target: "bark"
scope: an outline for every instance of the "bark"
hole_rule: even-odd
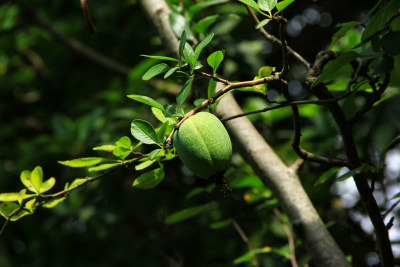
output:
[[[298,237],[302,240],[302,244],[307,248],[316,266],[336,267],[339,266],[350,266],[343,253],[327,230],[303,188],[296,172],[297,168],[293,168],[286,166],[251,123],[246,117],[243,117],[226,122],[226,126],[235,144],[239,149],[243,157],[252,167],[254,171],[260,178],[273,192],[278,199],[285,212],[288,216]],[[178,41],[170,27],[168,16],[171,11],[165,2],[160,0],[139,0],[143,8],[149,18],[153,23],[162,39],[167,50],[172,54],[177,54],[178,46]],[[239,106],[232,95],[228,95],[221,100],[216,110],[216,114],[221,117],[226,117],[238,114],[242,112]]]

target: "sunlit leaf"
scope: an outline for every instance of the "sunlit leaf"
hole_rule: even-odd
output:
[[[159,162],[160,166],[161,167],[141,175],[135,179],[132,186],[136,188],[143,189],[151,189],[155,187],[163,180],[165,175],[163,165]]]
[[[195,49],[193,58],[192,59],[192,65],[194,66],[198,59],[201,53],[204,48],[205,47],[210,43],[214,35],[214,33],[212,33],[205,37],[203,41],[198,44]]]
[[[224,57],[224,56],[223,52],[218,50],[218,51],[213,52],[207,59],[207,63],[212,67],[214,75],[216,74],[217,69],[222,61]]]
[[[113,167],[121,165],[123,163],[104,163],[106,164],[101,164],[97,166],[89,168],[88,170],[91,172],[94,171],[101,171],[113,168]]]
[[[111,162],[112,162],[112,160],[100,157],[88,157],[84,158],[80,158],[66,161],[59,161],[57,162],[66,166],[77,168],[84,167],[88,167],[102,163]]]
[[[55,185],[56,181],[57,180],[53,177],[50,178],[41,184],[40,189],[40,193],[43,193],[51,189]]]
[[[164,111],[164,108],[162,104],[161,104],[155,100],[149,97],[140,95],[128,95],[127,97],[137,101],[151,106],[159,109],[163,111]]]
[[[259,29],[263,27],[269,23],[271,19],[265,19],[261,21],[254,27],[257,29]]]
[[[144,120],[137,119],[132,121],[131,126],[131,134],[138,140],[145,144],[157,144],[157,135],[152,125],[148,122]]]
[[[174,58],[164,56],[160,56],[148,55],[141,55],[141,56],[149,58],[162,60],[175,61],[177,62],[179,60]]]
[[[290,4],[294,2],[296,0],[284,0],[276,4],[276,7],[279,12],[280,12],[287,8]]]
[[[132,145],[130,138],[126,136],[121,137],[115,144],[117,145],[117,146],[125,148],[130,149]]]
[[[140,171],[138,170],[142,170],[150,166],[156,162],[157,161],[151,160],[147,160],[135,166],[135,170]]]
[[[258,0],[258,7],[262,10],[267,11],[269,14],[274,9],[277,4],[277,0]]]
[[[59,204],[67,198],[64,197],[60,197],[62,198],[56,198],[49,201],[44,204],[43,207],[48,208],[52,208]]]
[[[161,64],[158,64],[149,69],[142,77],[143,80],[148,80],[160,74],[167,72],[170,68],[167,64],[163,63],[159,63]]]

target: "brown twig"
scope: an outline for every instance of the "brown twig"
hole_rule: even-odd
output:
[[[238,233],[242,239],[244,243],[246,243],[247,246],[249,251],[252,252],[253,252],[253,249],[251,244],[248,238],[241,227],[240,226],[236,220],[231,218],[231,221],[235,229]],[[259,267],[260,266],[254,253],[253,254],[252,256],[253,260],[253,264],[257,267]]]
[[[229,82],[229,81],[212,75],[199,70],[195,70],[195,73],[212,79],[218,82],[220,82],[224,84],[228,85],[232,82]]]
[[[288,83],[280,78],[280,73],[276,73],[266,77],[255,80],[239,82],[234,83],[230,83],[221,90],[215,93],[214,96],[208,99],[204,100],[201,104],[197,106],[189,112],[185,114],[185,115],[173,129],[168,137],[165,142],[165,146],[169,149],[172,145],[172,137],[175,132],[185,120],[204,109],[210,104],[214,103],[217,99],[226,93],[234,89],[244,87],[250,86],[254,86],[259,84],[268,83],[275,81],[279,81],[284,84]]]
[[[88,9],[87,0],[81,0],[81,5],[83,13],[83,14],[85,21],[89,27],[91,33],[95,33],[95,27],[92,18]]]
[[[290,259],[292,267],[297,267],[298,265],[296,258],[295,251],[295,246],[294,237],[286,222],[283,219],[283,217],[279,210],[277,208],[273,208],[273,210],[275,214],[278,218],[284,231],[285,231],[287,237],[290,250]]]

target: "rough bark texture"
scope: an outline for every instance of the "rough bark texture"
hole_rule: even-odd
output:
[[[302,244],[307,248],[316,266],[336,267],[339,266],[350,266],[343,253],[327,230],[303,188],[297,175],[295,170],[285,165],[246,117],[242,117],[227,122],[226,126],[232,137],[236,146],[240,149],[241,154],[250,165],[264,183],[270,188],[278,199],[284,210],[288,216],[298,237],[302,240]],[[178,40],[173,34],[169,24],[168,15],[170,11],[164,0],[139,0],[151,21],[153,22],[167,49],[172,54],[177,54],[178,46]],[[232,95],[227,95],[219,104],[215,114],[221,117],[226,117],[238,114],[242,112]]]

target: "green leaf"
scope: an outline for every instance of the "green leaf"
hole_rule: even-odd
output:
[[[208,98],[210,98],[215,94],[215,90],[217,85],[217,82],[215,80],[211,79],[209,80],[208,91]]]
[[[258,77],[261,78],[267,77],[271,75],[274,70],[275,72],[275,67],[268,66],[264,66],[260,68],[258,72]]]
[[[400,53],[400,33],[399,31],[395,32],[394,31],[388,33],[381,38],[381,43],[382,47],[385,51],[386,52],[391,55],[396,55]]]
[[[230,219],[222,221],[221,221],[210,224],[209,227],[211,229],[219,229],[224,228],[228,226],[232,223]]]
[[[264,185],[258,177],[250,175],[242,175],[244,176],[239,176],[239,177],[231,181],[229,185],[232,188],[252,188],[263,189],[264,187]]]
[[[181,66],[181,61],[183,56],[183,52],[185,47],[186,41],[186,33],[187,32],[183,31],[179,42],[179,61]]]
[[[149,97],[140,95],[128,95],[127,97],[137,101],[148,105],[159,109],[163,111],[164,111],[164,106],[155,100]]]
[[[139,55],[141,56],[149,58],[163,60],[174,61],[178,62],[178,59],[173,58],[164,56],[160,56],[146,55]]]
[[[207,59],[207,63],[208,63],[210,67],[212,67],[214,75],[216,74],[217,69],[222,61],[224,57],[224,56],[223,52],[218,50],[211,54]]]
[[[164,141],[164,136],[166,135],[167,129],[168,131],[169,122],[167,119],[160,128],[156,131],[157,133],[157,137],[158,143],[162,144]]]
[[[143,189],[150,189],[155,187],[163,180],[165,175],[163,166],[160,162],[160,168],[151,171],[141,175],[139,177],[135,179],[132,186],[136,188]]]
[[[318,180],[314,183],[314,186],[316,186],[324,183],[335,174],[342,168],[340,167],[335,167],[330,169],[321,175]]]
[[[0,213],[4,218],[9,219],[12,214],[20,208],[19,205],[13,202],[4,202],[0,204]],[[30,214],[26,211],[21,211],[16,214],[15,213],[11,219],[11,221],[15,221],[24,216]]]
[[[40,193],[40,189],[42,185],[43,177],[43,171],[41,167],[39,166],[38,166],[32,171],[31,176],[31,185],[33,186],[34,190],[30,190],[37,193]]]
[[[364,164],[359,167],[354,169],[353,169],[338,177],[336,179],[337,182],[343,181],[357,174],[362,172],[362,170],[368,165]]]
[[[214,36],[214,33],[211,33],[205,38],[204,39],[201,43],[199,43],[195,49],[193,58],[192,59],[192,63],[191,65],[195,66],[195,64],[197,61],[201,53],[204,48],[205,47],[209,44]]]
[[[193,66],[192,60],[195,54],[193,48],[187,43],[185,43],[184,52],[183,50],[183,55],[185,60],[189,65],[191,70],[195,69],[194,68],[194,64]]]
[[[179,69],[176,67],[169,69],[164,76],[164,79],[168,78],[170,76],[176,71]]]
[[[2,202],[6,202],[17,201],[21,198],[21,194],[19,193],[14,192],[12,193],[1,193],[0,196],[0,201]],[[34,194],[24,194],[22,198],[23,199],[31,198],[32,197],[36,195]]]
[[[210,0],[202,2],[190,6],[188,10],[189,17],[190,19],[194,17],[193,16],[201,10],[207,7],[214,5],[225,3],[229,2],[229,0]]]
[[[56,198],[49,201],[43,205],[43,207],[48,208],[52,208],[59,204],[66,199],[66,197],[62,197],[60,198]]]
[[[312,88],[321,83],[324,82],[331,80],[334,76],[336,71],[351,61],[359,57],[358,53],[354,51],[349,51],[344,53],[334,60],[330,62],[324,67],[322,72],[320,76],[315,80],[311,86],[311,88]]]
[[[117,140],[115,144],[119,147],[129,149],[131,149],[132,144],[130,138],[126,136],[121,137],[118,141]]]
[[[31,171],[25,170],[21,172],[20,177],[21,182],[23,183],[26,188],[32,192],[36,193],[37,194],[38,192],[34,187],[32,184],[31,177]]]
[[[382,30],[385,26],[385,25],[392,16],[396,14],[397,11],[400,7],[400,1],[396,0],[391,0],[376,12],[375,14],[369,22],[362,35],[362,41],[364,41],[371,37],[376,33]]]
[[[238,264],[250,261],[252,261],[254,256],[254,252],[250,251],[251,252],[248,252],[238,258],[236,258],[233,262],[234,264]]]
[[[148,155],[150,161],[153,161],[162,149],[156,149],[152,151],[151,151]]]
[[[114,156],[119,158],[123,160],[125,160],[125,158],[131,154],[131,150],[123,147],[117,147],[117,148],[113,150],[113,154]]]
[[[209,27],[210,26],[214,23],[215,23],[219,15],[211,15],[213,16],[208,16],[204,18],[199,21],[194,25],[193,30],[201,34],[205,34],[205,33]]]
[[[276,7],[279,12],[283,11],[286,8],[293,2],[296,0],[284,0],[276,4]]]
[[[140,171],[138,170],[142,170],[150,166],[156,162],[155,160],[147,160],[135,166],[135,170]]]
[[[111,152],[116,148],[118,147],[114,145],[101,145],[103,146],[98,146],[93,148],[93,150],[96,150],[103,151]]]
[[[165,219],[165,223],[168,224],[172,224],[177,223],[190,218],[194,217],[203,212],[209,208],[209,204],[204,204],[206,205],[197,206],[188,208],[174,213],[170,215]]]
[[[89,172],[96,171],[94,172],[110,169],[116,166],[122,165],[123,164],[119,162],[117,163],[111,163],[101,164],[97,166],[89,168],[88,170]]]
[[[34,204],[36,203],[36,198],[32,198],[34,199],[28,201],[25,205],[24,208],[28,210],[29,210],[30,213],[34,212],[35,208]]]
[[[168,115],[172,117],[183,117],[184,115],[184,114],[183,110],[179,107],[178,108],[172,105],[168,104],[164,106],[167,115]]]
[[[178,105],[180,108],[186,99],[191,89],[194,78],[195,77],[190,77],[186,82],[178,94],[177,93],[176,100]]]
[[[391,198],[391,200],[395,199],[400,198],[400,192],[396,194]]]
[[[148,80],[152,78],[157,75],[161,74],[168,71],[170,68],[167,64],[163,63],[159,63],[161,64],[158,64],[149,69],[142,77],[143,80]]]
[[[145,144],[157,144],[157,135],[152,125],[148,122],[144,120],[137,119],[132,121],[131,126],[131,134],[138,140]]]
[[[84,167],[88,167],[102,163],[109,162],[112,160],[100,157],[88,157],[84,158],[80,158],[66,161],[59,161],[57,162],[66,166],[77,168]]]
[[[258,7],[262,10],[266,11],[271,14],[271,11],[275,8],[277,4],[277,0],[258,0]]]
[[[70,184],[72,185],[69,185],[68,189],[73,188],[80,185],[81,184],[85,183],[88,179],[89,178],[77,178]]]
[[[265,19],[259,22],[255,27],[257,29],[259,29],[263,27],[269,23],[271,19],[267,19],[269,18]]]
[[[53,177],[50,178],[41,184],[40,189],[40,193],[43,193],[51,189],[55,185],[56,181],[57,180]]]
[[[332,46],[336,44],[340,39],[344,37],[347,32],[351,29],[356,27],[360,25],[360,22],[356,21],[348,21],[350,22],[343,23],[336,26],[341,28],[332,36],[332,42],[331,44]],[[278,4],[279,6],[279,3]]]
[[[186,195],[186,199],[190,199],[190,198],[194,197],[194,196],[206,191],[206,188],[201,187],[197,187],[199,188],[196,188],[192,190]]]
[[[260,9],[257,3],[253,0],[238,0],[241,2],[247,5],[248,5],[253,8],[260,13],[264,14]]]
[[[193,104],[196,106],[197,106],[203,103],[206,99],[202,98],[198,99],[196,99]]]

